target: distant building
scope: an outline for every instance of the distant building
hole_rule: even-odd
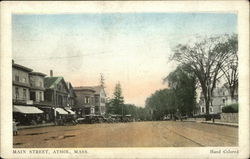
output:
[[[106,112],[106,94],[104,88],[101,86],[94,86],[93,88],[95,91],[95,110],[96,114],[104,115]]]
[[[225,86],[225,85],[219,88],[215,88],[213,92],[210,104],[209,111],[210,114],[217,114],[222,112],[222,108],[230,104],[237,103],[238,101],[238,91],[236,88],[235,93],[235,97],[236,98],[232,99],[228,90]],[[199,105],[197,114],[206,114],[206,112],[205,101],[204,96],[201,91],[200,100],[198,105],[198,107]]]
[[[106,104],[105,106],[106,100],[106,95],[103,87],[101,86],[83,86],[79,87],[74,87],[74,90],[76,94],[76,103],[78,110],[78,115],[80,115],[82,116],[90,114],[103,115],[106,113]]]

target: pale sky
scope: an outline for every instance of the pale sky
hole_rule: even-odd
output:
[[[121,83],[125,103],[130,103],[139,106],[144,106],[146,98],[159,89],[166,88],[162,81],[175,67],[174,63],[167,61],[171,53],[171,48],[178,43],[183,42],[196,35],[204,35],[232,33],[237,33],[237,14],[187,13],[117,13],[110,13],[108,14],[69,14],[47,15],[13,15],[12,20],[12,38],[13,58],[16,63],[32,68],[35,71],[44,73],[48,75],[51,68],[54,72],[54,76],[62,76],[74,86],[84,86],[99,85],[100,73],[104,75],[106,87],[106,91],[109,97],[112,97],[113,92],[115,85],[118,81]]]

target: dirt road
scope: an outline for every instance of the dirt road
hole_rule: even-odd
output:
[[[190,147],[213,146],[238,146],[238,128],[208,124],[189,122],[162,121],[160,122],[136,122],[128,123],[96,124],[81,124],[74,126],[56,126],[40,128],[20,130],[18,136],[14,136],[13,142],[14,148],[71,148],[76,147],[80,148],[89,147]]]

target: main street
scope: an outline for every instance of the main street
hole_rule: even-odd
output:
[[[191,122],[167,121],[162,121],[158,122],[142,122],[98,124],[81,124],[74,126],[55,126],[20,130],[18,136],[14,136],[13,142],[14,148],[62,148],[105,147],[191,147],[214,146],[237,146],[238,142],[238,128],[225,126],[224,126]]]

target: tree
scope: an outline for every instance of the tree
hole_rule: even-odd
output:
[[[202,92],[204,96],[207,116],[209,115],[209,106],[211,103],[211,98],[213,91],[216,86],[216,84],[220,78],[220,74],[226,62],[225,61],[233,54],[229,54],[225,46],[229,39],[229,35],[224,35],[226,36],[221,36],[201,39],[197,39],[198,41],[193,43],[185,44],[180,44],[175,47],[173,51],[174,51],[173,59],[180,63],[184,66],[189,68],[195,75],[197,77],[202,89]]]
[[[111,107],[112,111],[110,112],[117,114],[123,115],[124,98],[122,95],[122,93],[121,84],[118,82],[115,87],[114,94],[113,92],[114,97],[112,98],[110,102],[111,102],[110,104],[112,108]]]
[[[171,89],[164,89],[160,90],[157,90],[156,92],[146,99],[146,109],[147,109],[149,114],[151,113],[152,117],[150,117],[154,120],[160,120],[167,114],[171,114],[173,115],[176,111],[176,102],[174,96],[173,90]]]
[[[226,88],[228,89],[230,93],[231,99],[235,99],[235,92],[237,88],[238,90],[238,36],[235,34],[233,34],[233,35],[229,37],[228,41],[223,45],[219,47],[218,48],[218,49],[227,50],[228,54],[232,54],[231,55],[225,62],[225,67],[222,67],[222,71],[224,75],[224,77],[227,82],[227,84],[225,84]]]
[[[176,106],[176,110],[177,108],[181,115],[187,115],[191,116],[192,115],[194,110],[195,110],[196,104],[196,78],[192,72],[187,68],[186,68],[183,66],[178,66],[175,71],[171,72],[164,80],[164,82],[168,82],[169,86],[172,88],[174,95]]]

